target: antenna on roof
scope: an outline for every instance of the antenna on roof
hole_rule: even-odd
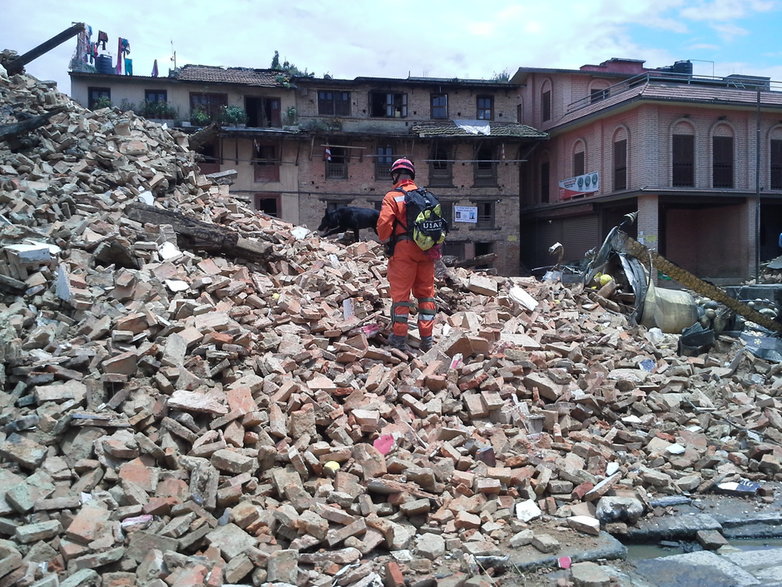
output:
[[[175,71],[177,69],[176,60],[176,52],[174,48],[174,45],[173,40],[170,41],[171,45],[172,55],[170,59],[173,63],[173,67]]]

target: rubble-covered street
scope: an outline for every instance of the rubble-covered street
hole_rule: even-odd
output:
[[[228,186],[200,174],[185,134],[116,110],[85,111],[64,95],[26,75],[0,76],[0,127],[62,108],[40,127],[0,147],[0,587],[299,585],[326,586],[630,584],[623,542],[678,513],[708,499],[710,504],[685,531],[662,531],[658,536],[693,539],[709,551],[722,547],[724,536],[754,514],[779,527],[778,484],[782,479],[782,366],[749,354],[741,340],[721,335],[709,353],[691,357],[677,355],[677,337],[631,324],[615,304],[577,286],[449,268],[439,283],[435,349],[411,359],[383,344],[389,311],[382,246],[372,240],[345,245],[254,211],[232,198]],[[720,493],[733,495],[746,509],[730,522],[720,518]],[[151,222],[150,206],[174,219],[171,224]],[[225,234],[224,255],[214,245],[214,234]],[[194,221],[186,232],[175,223],[184,216]]]

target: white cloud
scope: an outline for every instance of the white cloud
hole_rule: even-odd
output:
[[[652,67],[673,63],[689,48],[709,51],[730,39],[737,41],[747,25],[741,19],[778,8],[780,2],[767,0],[720,0],[695,2],[691,0],[562,0],[543,2],[536,0],[496,0],[477,5],[469,0],[396,1],[372,0],[339,4],[308,0],[280,4],[271,0],[224,0],[219,3],[201,0],[172,0],[165,3],[143,0],[124,5],[73,0],[37,0],[34,20],[28,17],[29,0],[5,0],[0,36],[5,47],[24,52],[68,27],[73,20],[83,21],[110,34],[109,50],[115,53],[117,36],[129,39],[135,74],[148,75],[156,58],[162,75],[168,73],[173,39],[179,66],[187,63],[268,68],[275,50],[285,59],[312,73],[350,79],[357,76],[398,77],[425,75],[436,77],[486,78],[504,70],[513,72],[519,67],[575,68],[615,57],[643,59]],[[58,80],[61,90],[68,91],[67,67],[76,42],[72,39],[28,65],[28,72],[41,78]],[[731,62],[739,60],[760,70],[770,62],[756,46],[754,54],[738,54],[739,47],[731,44]],[[691,55],[713,59],[712,55]]]

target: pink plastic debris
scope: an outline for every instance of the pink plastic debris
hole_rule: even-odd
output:
[[[390,451],[394,444],[394,439],[393,435],[389,434],[385,434],[380,436],[374,440],[373,445],[381,454],[386,455]]]
[[[571,558],[567,556],[563,556],[558,558],[558,564],[561,569],[569,569],[571,566]]]

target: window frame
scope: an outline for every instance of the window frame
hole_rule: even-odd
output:
[[[572,160],[573,168],[573,172],[572,176],[575,177],[586,174],[585,160],[586,162],[585,151],[586,150],[574,151]]]
[[[545,122],[551,120],[552,116],[552,96],[551,89],[544,89],[541,93],[541,113],[542,121]]]
[[[492,230],[496,229],[496,199],[475,199],[471,201],[477,207],[477,221],[473,228],[477,230]]]
[[[375,181],[386,181],[391,179],[390,168],[394,160],[394,147],[388,144],[383,145],[377,145],[375,152]]]
[[[330,156],[331,160],[324,161],[324,176],[326,180],[344,180],[349,179],[348,164],[350,158],[348,149],[343,147],[330,146],[331,155]]]
[[[350,91],[336,90],[318,90],[317,98],[318,116],[350,116],[351,112],[351,104],[352,100]]]
[[[614,141],[613,146],[613,191],[620,191],[628,189],[628,160],[627,139],[623,138]]]
[[[282,217],[281,204],[281,195],[274,193],[254,193],[254,203],[255,209],[268,215],[273,217],[280,218]],[[264,209],[259,203],[263,201],[274,201],[275,205],[276,213],[271,213]]]
[[[782,190],[782,139],[770,139],[769,150],[769,188],[772,190]]]
[[[494,95],[478,95],[476,98],[476,120],[485,120],[490,121],[494,120]]]
[[[429,169],[429,185],[435,187],[453,187],[453,163],[451,155],[453,147],[450,143],[438,141],[433,141],[430,152]]]
[[[671,183],[672,187],[695,187],[695,138],[694,134],[682,133],[673,133],[671,140]]]
[[[712,184],[714,188],[731,188],[735,187],[735,163],[734,148],[735,142],[733,136],[726,136],[714,135],[712,138]]]
[[[222,107],[228,105],[228,94],[216,92],[189,92],[189,101],[191,118],[196,110],[201,110],[205,111],[211,120],[216,120]]]
[[[253,147],[253,169],[254,181],[257,183],[272,182],[279,182],[280,178],[281,158],[279,144],[270,142],[264,142],[260,143],[255,143]],[[267,152],[270,148],[271,153]]]
[[[99,99],[105,97],[111,102],[111,87],[88,87],[88,109],[92,110]]]
[[[498,177],[496,157],[497,146],[492,144],[484,143],[477,146],[474,152],[474,156],[473,183],[475,187],[496,187],[498,183]]]
[[[167,103],[167,89],[145,89],[145,102],[156,102]]]
[[[430,96],[430,118],[439,120],[442,119],[448,119],[448,93],[432,93]],[[438,100],[443,100],[445,104],[436,104]]]
[[[368,95],[369,105],[369,118],[390,118],[392,119],[408,117],[408,94],[405,92],[397,92],[377,90],[370,90]]]

